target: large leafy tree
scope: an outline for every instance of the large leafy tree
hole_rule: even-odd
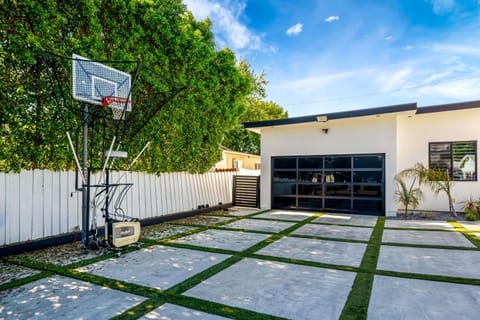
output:
[[[239,123],[228,132],[223,143],[227,147],[233,150],[243,152],[255,154],[260,154],[260,135],[256,133],[248,131],[243,127],[242,123],[257,121],[279,119],[288,117],[288,112],[279,105],[271,101],[266,100],[265,86],[268,85],[263,73],[257,76],[253,74],[248,64],[243,60],[239,66],[241,71],[253,79],[252,90],[245,101],[245,112],[241,115]]]
[[[37,168],[62,169],[74,167],[73,157],[69,151],[65,131],[78,132],[81,125],[81,105],[70,98],[71,83],[70,72],[71,61],[62,57],[76,53],[95,60],[100,60],[118,69],[135,74],[137,63],[118,63],[118,61],[142,61],[133,92],[134,111],[122,122],[114,122],[105,108],[90,106],[90,150],[91,166],[99,167],[104,153],[114,134],[122,143],[122,148],[133,155],[148,141],[153,142],[145,155],[137,164],[135,169],[153,172],[180,171],[198,172],[207,170],[220,156],[219,145],[228,131],[237,124],[245,109],[245,98],[252,91],[253,78],[236,64],[234,53],[227,49],[217,50],[209,21],[197,21],[179,0],[110,0],[62,1],[8,0],[1,6],[0,36],[0,170],[5,171]]]

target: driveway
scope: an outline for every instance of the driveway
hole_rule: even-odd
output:
[[[179,220],[158,232],[147,228],[143,235],[143,247],[125,252],[119,257],[96,257],[65,266],[54,263],[44,263],[28,257],[11,257],[2,263],[5,268],[14,263],[19,270],[18,277],[0,284],[0,319],[103,319],[113,317],[151,319],[370,319],[477,319],[480,311],[480,223],[430,221],[394,220],[369,216],[282,211],[261,212],[243,208],[235,208],[227,212],[207,216],[199,220],[191,219]]]

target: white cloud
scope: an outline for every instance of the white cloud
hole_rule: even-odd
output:
[[[324,20],[325,22],[329,22],[329,23],[333,22],[337,20],[339,20],[339,16],[331,16],[329,17]]]
[[[437,44],[432,47],[434,51],[448,54],[465,55],[469,55],[477,57],[480,56],[480,48],[479,46],[474,44],[470,45],[466,44]]]
[[[303,28],[303,24],[299,23],[296,24],[289,28],[286,32],[287,35],[297,35],[302,32]]]
[[[230,5],[229,2],[222,4],[208,0],[184,0],[183,2],[198,20],[203,20],[208,17],[212,22],[213,31],[215,32],[217,44],[234,47],[232,49],[251,49],[256,50],[260,48],[261,44],[261,37],[255,34],[239,21],[239,16],[244,12],[246,5],[245,1],[235,5]]]
[[[455,5],[455,0],[430,0],[432,1],[433,9],[434,13],[438,15],[442,15],[452,11]]]
[[[446,82],[439,84],[427,87],[421,88],[418,91],[419,94],[438,98],[442,98],[457,101],[475,100],[478,99],[478,89],[480,86],[480,81],[477,77],[473,79],[462,79],[462,80]]]
[[[390,35],[384,38],[386,41],[392,40],[393,37]]]
[[[403,49],[408,51],[413,49],[413,46],[409,45],[407,45],[403,47]]]
[[[386,91],[399,90],[403,88],[407,83],[409,79],[410,75],[412,75],[413,71],[411,67],[405,67],[393,73],[385,73],[378,77],[377,80],[381,87],[381,90],[385,92]]]

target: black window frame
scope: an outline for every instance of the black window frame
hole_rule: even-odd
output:
[[[464,141],[449,141],[429,142],[428,146],[429,166],[430,169],[445,169],[445,166],[437,166],[433,162],[432,158],[438,158],[439,155],[448,153],[448,159],[443,158],[442,161],[448,160],[449,162],[447,168],[449,171],[449,176],[452,181],[459,182],[474,182],[478,181],[478,145],[477,140],[468,140]],[[468,143],[473,143],[475,158],[474,156],[475,164],[475,169],[474,173],[470,179],[459,179],[456,174],[454,169],[454,144],[465,144]],[[432,145],[449,145],[449,151],[432,151]],[[437,154],[437,157],[433,157],[434,154]]]

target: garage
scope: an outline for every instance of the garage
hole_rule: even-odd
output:
[[[271,161],[272,175],[271,173],[272,208],[282,209],[320,210],[324,211],[347,212],[378,215],[385,215],[385,154],[354,154],[352,155],[288,156],[271,157]]]

